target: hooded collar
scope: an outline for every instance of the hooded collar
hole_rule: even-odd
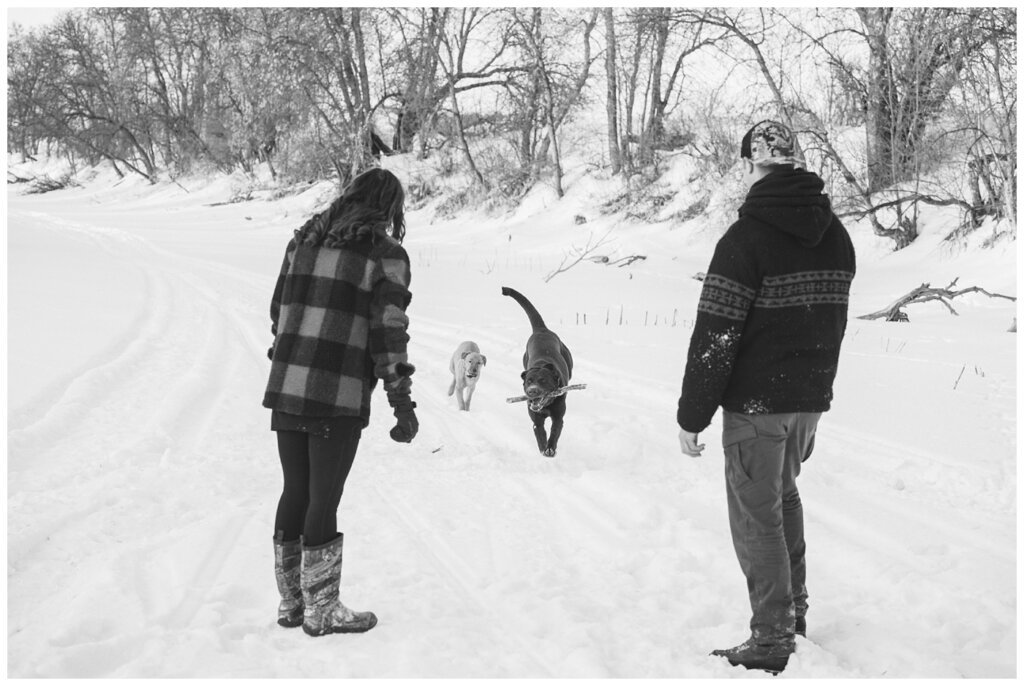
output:
[[[750,218],[797,238],[801,244],[811,247],[819,244],[832,222],[834,217],[828,196],[821,193],[825,183],[817,174],[801,169],[785,169],[772,172],[752,185],[739,212],[740,217]]]

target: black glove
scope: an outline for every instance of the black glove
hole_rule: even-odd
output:
[[[397,442],[411,443],[418,431],[419,425],[414,410],[416,403],[412,401],[410,396],[411,384],[411,376],[415,370],[413,366],[406,363],[400,363],[395,367],[400,377],[397,383],[393,384],[387,391],[387,396],[389,404],[393,409],[396,420],[396,425],[390,432],[391,438]]]
[[[411,443],[418,432],[419,425],[414,410],[416,403],[410,400],[407,400],[394,407],[394,413],[396,420],[396,426],[391,429],[390,434],[391,438],[397,442]]]
[[[272,346],[268,348],[267,353],[268,359],[273,360],[274,346]]]

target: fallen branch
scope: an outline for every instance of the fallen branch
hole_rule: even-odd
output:
[[[895,301],[884,309],[868,314],[859,316],[858,319],[871,320],[883,318],[887,321],[909,322],[909,316],[902,310],[909,305],[938,300],[954,315],[958,317],[958,313],[953,307],[949,301],[956,297],[970,293],[981,293],[989,297],[1006,299],[1016,301],[1015,297],[989,292],[982,288],[975,286],[953,291],[959,277],[957,277],[945,288],[933,288],[926,282]]]
[[[557,269],[548,274],[544,279],[546,283],[559,274],[567,271],[585,259],[593,259],[592,253],[599,247],[605,243],[611,232],[609,231],[596,243],[592,244],[593,234],[588,237],[587,244],[582,248],[574,248],[576,255],[575,259],[571,262],[566,264],[572,255],[566,255]]]
[[[979,209],[975,206],[962,200],[954,198],[944,198],[912,192],[907,192],[908,194],[895,199],[857,209],[839,213],[835,216],[843,218],[852,216],[859,220],[870,214],[875,214],[880,210],[895,206],[899,206],[905,203],[914,203],[919,202],[935,206],[958,206],[969,212]]]
[[[612,265],[620,267],[629,266],[634,262],[647,259],[647,255],[632,255],[630,256],[624,257],[610,263]]]

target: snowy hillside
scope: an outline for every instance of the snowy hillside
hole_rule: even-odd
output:
[[[701,439],[709,446],[700,460],[680,455],[674,413],[703,271],[721,227],[616,224],[596,213],[603,182],[573,176],[560,203],[542,188],[508,220],[480,215],[432,224],[427,210],[409,213],[406,246],[412,260],[411,348],[421,433],[410,446],[390,441],[391,413],[379,394],[338,514],[347,545],[341,597],[354,609],[375,611],[381,623],[366,635],[316,638],[277,626],[271,537],[281,476],[268,411],[260,406],[268,369],[269,299],[288,236],[331,191],[322,185],[301,196],[229,204],[231,180],[149,184],[102,173],[82,187],[33,196],[7,190],[8,348],[7,656],[9,677],[770,677],[738,669],[707,653],[745,640],[750,607],[729,536],[718,417]],[[860,258],[833,410],[822,418],[816,450],[800,478],[808,540],[809,631],[781,678],[916,677],[1013,677],[1017,672],[1017,444],[1015,303],[978,294],[955,299],[956,317],[938,303],[912,306],[910,325],[857,320],[924,282],[973,286],[1017,296],[1017,246],[952,251],[939,241],[951,227],[949,214],[934,213],[915,246],[893,255],[862,226],[851,225]],[[528,323],[520,307],[499,292],[505,284],[526,294],[574,353],[576,381],[557,458],[538,456],[524,405],[504,402],[517,394]],[[477,341],[489,361],[468,414],[447,397],[449,356],[460,341]],[[596,255],[647,257],[626,268],[585,261],[545,282],[573,249],[605,239]]]

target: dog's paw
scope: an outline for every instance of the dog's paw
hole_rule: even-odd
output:
[[[542,455],[548,457],[554,457],[556,453],[556,449],[550,447],[542,451]]]

